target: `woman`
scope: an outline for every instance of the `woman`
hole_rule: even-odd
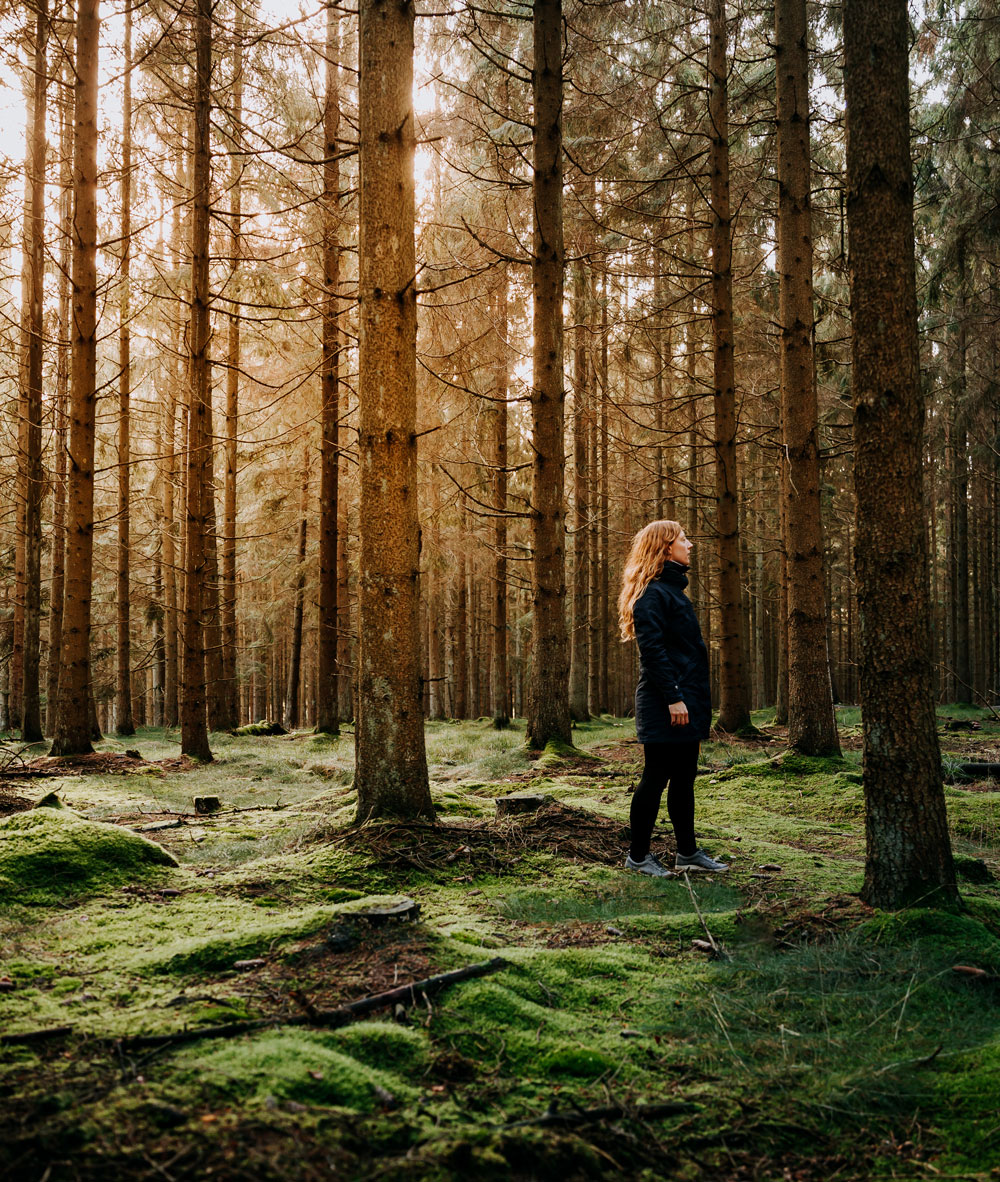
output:
[[[635,639],[640,649],[640,675],[635,699],[636,733],[644,749],[644,770],[630,804],[631,843],[626,868],[657,877],[673,877],[673,872],[650,852],[650,841],[664,789],[668,786],[667,807],[676,840],[675,870],[725,872],[729,867],[697,847],[694,830],[694,783],[701,740],[709,735],[711,711],[708,655],[692,605],[684,592],[692,545],[678,522],[662,520],[649,523],[635,536],[625,567],[619,602],[620,629],[623,640]]]

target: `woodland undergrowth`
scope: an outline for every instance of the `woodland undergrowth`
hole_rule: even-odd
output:
[[[0,1177],[19,1179],[610,1178],[826,1179],[935,1177],[994,1178],[1000,1149],[1000,786],[985,781],[946,788],[963,899],[961,912],[874,913],[858,899],[864,860],[863,797],[857,717],[842,711],[843,760],[792,757],[766,713],[756,717],[760,738],[706,743],[697,787],[699,840],[733,865],[725,879],[650,881],[624,871],[629,802],[641,755],[630,721],[603,717],[575,729],[576,748],[531,755],[517,726],[498,733],[487,721],[428,724],[426,745],[438,822],[353,824],[352,735],[213,735],[214,764],[181,764],[176,734],[147,730],[126,745],[108,739],[88,766],[7,744],[0,791]],[[480,977],[417,993],[335,1028],[321,1016],[365,997],[496,958]],[[952,760],[1000,760],[1000,726],[984,719],[980,730],[942,733]],[[498,814],[496,799],[527,794],[550,798],[539,810]],[[406,898],[420,906],[415,920],[382,916]],[[218,796],[218,811],[195,814],[193,798]],[[50,792],[63,807],[27,809]]]

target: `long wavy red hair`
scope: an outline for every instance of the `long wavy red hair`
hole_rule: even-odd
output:
[[[634,639],[633,607],[651,581],[659,574],[668,558],[671,545],[684,531],[679,522],[671,520],[658,520],[649,523],[635,535],[624,567],[622,585],[618,600],[620,634],[623,641]]]

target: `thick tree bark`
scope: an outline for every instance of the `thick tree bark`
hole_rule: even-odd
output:
[[[750,697],[742,622],[743,613],[739,547],[737,450],[732,275],[732,226],[729,167],[727,30],[725,0],[712,0],[710,7],[709,100],[712,237],[712,283],[714,378],[714,447],[715,451],[719,577],[720,706],[717,726],[732,734],[750,726]]]
[[[332,734],[339,733],[338,668],[338,631],[339,427],[339,372],[341,343],[339,317],[340,279],[339,139],[340,135],[339,54],[339,13],[332,3],[327,10],[326,47],[326,90],[324,120],[323,198],[322,203],[323,232],[322,255],[324,300],[322,310],[321,429],[320,462],[318,621],[318,683],[316,731]]]
[[[57,756],[92,752],[90,705],[90,642],[93,548],[93,487],[95,432],[97,336],[97,112],[99,32],[99,0],[78,0],[76,28],[76,81],[73,180],[74,195],[73,242],[72,252],[73,324],[65,597],[64,601],[62,663],[59,688],[59,710],[51,753]]]
[[[122,255],[120,277],[118,473],[118,508],[116,624],[117,653],[115,697],[115,730],[119,736],[135,735],[131,691],[130,587],[130,472],[131,329],[130,271],[131,265],[131,194],[132,104],[131,81],[132,9],[126,6],[124,26],[124,65],[122,119],[121,219]]]
[[[551,739],[568,744],[572,741],[569,705],[569,659],[566,614],[565,562],[563,316],[564,257],[562,210],[562,0],[536,0],[533,11],[534,42],[532,80],[533,98],[533,192],[534,214],[532,271],[533,309],[532,445],[533,450],[531,524],[532,560],[533,635],[526,738],[530,747],[543,748]]]
[[[210,123],[212,48],[211,0],[198,0],[194,21],[196,64],[195,74],[193,168],[192,174],[190,348],[188,414],[186,514],[185,533],[182,690],[180,695],[181,753],[205,761],[212,761],[207,725],[205,632],[202,615],[204,606],[203,591],[207,576],[206,533],[206,490],[210,441],[206,428],[211,398],[209,236],[211,168],[210,157]]]
[[[362,0],[360,11],[360,212],[359,251],[360,355],[360,496],[359,681],[355,735],[358,818],[433,816],[424,744],[419,619],[419,526],[417,493],[416,382],[415,202],[413,172],[415,136],[412,102],[414,8],[411,0]]]
[[[781,408],[785,458],[782,474],[784,552],[787,557],[788,699],[789,746],[805,755],[835,755],[841,753],[833,708],[827,639],[827,616],[824,592],[824,548],[821,518],[816,386],[813,349],[813,323],[810,132],[806,0],[776,0],[775,13],[778,190],[779,194],[778,243]]]
[[[850,241],[853,394],[855,413],[856,570],[861,632],[861,684],[867,848],[864,900],[886,910],[958,899],[947,824],[932,688],[927,556],[922,471],[924,409],[920,384],[913,226],[913,184],[910,145],[908,75],[908,18],[906,0],[845,0],[844,17],[847,130],[847,207]]]
[[[45,185],[47,69],[46,51],[49,28],[46,0],[37,0],[33,51],[33,82],[27,131],[26,176],[26,216],[24,230],[24,320],[19,459],[20,500],[23,507],[18,516],[23,525],[23,603],[21,669],[16,668],[22,699],[17,703],[23,742],[41,741],[40,681],[41,552],[41,510],[45,484],[42,456],[42,391],[44,276],[44,207]]]

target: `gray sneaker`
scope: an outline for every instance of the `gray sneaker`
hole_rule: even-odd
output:
[[[627,869],[652,876],[672,878],[677,876],[668,868],[652,853],[648,853],[642,861],[636,861],[628,854],[625,865]]]
[[[729,870],[729,865],[710,857],[703,849],[698,849],[693,855],[687,856],[676,854],[675,867],[677,871],[725,872]]]

